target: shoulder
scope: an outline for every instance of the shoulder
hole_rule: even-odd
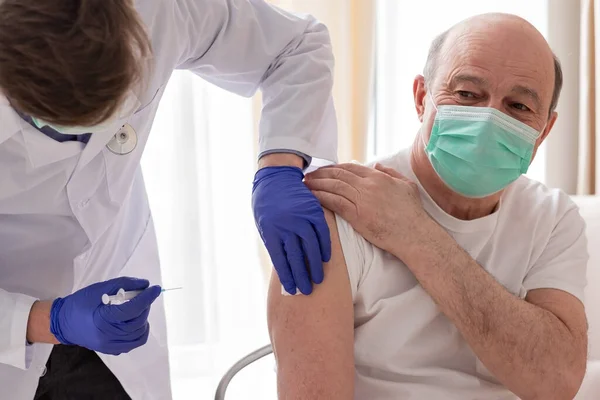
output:
[[[332,240],[338,242],[345,262],[352,291],[352,299],[356,299],[357,293],[369,270],[377,248],[369,242],[353,228],[351,224],[340,216],[327,210],[326,213],[326,218],[330,227]]]
[[[585,223],[579,213],[579,207],[571,197],[562,190],[548,187],[541,183],[523,176],[507,189],[506,195],[502,199],[502,207],[508,217],[515,221],[530,221],[534,220],[539,225],[545,226],[550,230],[554,230],[557,225],[566,223],[581,226]]]
[[[502,220],[505,225],[513,225],[513,237],[520,237],[523,243],[531,243],[533,268],[532,274],[552,265],[554,270],[567,269],[572,273],[576,265],[584,272],[589,257],[587,248],[586,225],[585,221],[581,215],[578,206],[572,198],[562,190],[549,188],[539,182],[523,177],[511,187],[506,200]]]
[[[522,286],[528,291],[535,289],[558,289],[571,294],[583,302],[589,256],[588,243],[586,235],[586,224],[580,213],[577,205],[569,195],[559,189],[551,189],[540,183],[523,177],[511,189],[511,196],[507,196],[511,205],[505,222],[514,224],[513,237],[521,238],[521,244],[529,243],[533,249],[529,267]]]
[[[373,168],[375,164],[379,164],[386,167],[391,168],[397,171],[406,176],[412,175],[412,171],[410,165],[410,148],[405,148],[391,155],[379,158],[365,165]]]

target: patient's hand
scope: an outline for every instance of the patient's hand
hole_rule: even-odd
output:
[[[355,230],[371,243],[403,259],[402,251],[410,251],[410,243],[427,234],[424,230],[428,229],[429,223],[433,222],[423,208],[416,184],[392,169],[376,165],[376,169],[354,164],[342,164],[334,166],[321,168],[307,175],[305,182],[324,206],[338,214],[350,223]],[[398,247],[398,242],[402,244],[401,248]]]

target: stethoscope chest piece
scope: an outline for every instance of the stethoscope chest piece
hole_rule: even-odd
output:
[[[125,155],[131,153],[137,146],[138,141],[136,131],[128,124],[124,124],[109,142],[106,146],[109,150],[115,154],[120,155]]]

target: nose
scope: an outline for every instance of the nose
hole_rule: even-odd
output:
[[[493,108],[504,113],[508,113],[508,111],[505,104],[502,100],[502,98],[498,97],[490,96],[485,105],[483,103],[482,106]]]

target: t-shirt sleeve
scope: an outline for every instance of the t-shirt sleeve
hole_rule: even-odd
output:
[[[589,256],[587,245],[586,228],[585,222],[581,216],[577,207],[573,205],[563,216],[555,227],[545,248],[526,276],[523,285],[526,291],[542,288],[550,288],[562,290],[571,294],[584,302],[584,290],[587,282],[586,275]]]
[[[355,302],[358,291],[366,273],[369,262],[368,260],[372,258],[372,245],[364,239],[361,235],[356,232],[348,222],[338,215],[336,215],[336,221],[341,245],[347,268],[352,291],[352,297]]]

